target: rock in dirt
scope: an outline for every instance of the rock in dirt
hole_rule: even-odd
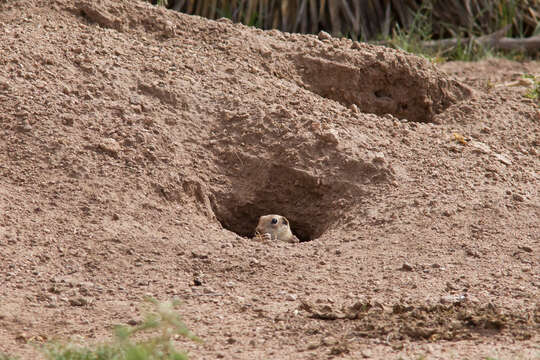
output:
[[[332,38],[332,36],[328,33],[324,31],[320,31],[318,34],[318,39],[322,41],[327,40],[331,40]]]
[[[481,257],[479,252],[476,250],[467,248],[465,251],[466,255],[476,258],[480,258]]]
[[[29,132],[32,130],[32,126],[28,120],[29,119],[23,119],[20,124],[17,128],[18,131],[23,132]]]
[[[330,129],[323,131],[320,136],[325,141],[332,144],[338,144],[339,142],[339,136],[337,130],[333,129]]]
[[[88,304],[88,300],[86,298],[82,297],[78,297],[74,298],[70,298],[69,301],[70,305],[75,306],[84,306]]]
[[[289,301],[296,301],[297,297],[297,295],[293,294],[287,294],[286,296],[286,300]]]
[[[478,141],[473,140],[469,142],[469,145],[473,147],[475,152],[487,154],[491,153],[491,151],[490,147],[486,144]]]
[[[140,320],[132,319],[131,319],[127,321],[127,324],[131,326],[135,326],[140,324],[141,322]]]
[[[527,246],[518,246],[518,248],[528,253],[532,253],[533,251],[533,249],[531,247]]]
[[[350,351],[347,345],[347,343],[340,343],[330,349],[329,354],[332,356],[338,356],[344,354],[348,354]]]
[[[117,17],[111,14],[104,6],[100,6],[100,4],[88,1],[77,1],[76,5],[81,12],[86,16],[88,20],[97,23],[103,27],[108,28],[116,29],[121,31],[124,25],[122,21]]]
[[[107,154],[113,157],[118,157],[119,152],[121,151],[121,147],[119,143],[114,139],[110,138],[104,138],[98,145],[98,149]]]
[[[26,342],[28,340],[29,336],[28,334],[24,332],[19,332],[15,337],[16,340],[20,342]]]
[[[402,271],[413,271],[413,269],[412,265],[408,264],[409,263],[404,263],[401,268]]]
[[[7,92],[9,90],[10,86],[8,81],[6,77],[0,76],[0,91],[5,91]]]
[[[357,41],[354,41],[352,45],[351,44],[351,49],[361,49],[362,47],[361,43]]]
[[[366,359],[374,357],[373,356],[373,352],[371,350],[367,349],[363,349],[361,352],[362,357]]]
[[[466,300],[465,296],[463,295],[444,295],[446,296],[442,296],[439,300],[441,304],[454,304],[462,302]]]
[[[502,154],[494,154],[494,157],[506,165],[512,165],[512,160],[508,157]]]
[[[323,345],[328,346],[333,346],[337,344],[338,343],[337,339],[331,336],[326,336],[328,337],[323,338],[321,342]]]

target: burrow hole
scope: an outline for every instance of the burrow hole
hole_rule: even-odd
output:
[[[232,178],[232,191],[225,193],[214,193],[213,210],[223,227],[244,237],[252,237],[259,218],[261,215],[276,214],[284,216],[289,220],[292,232],[303,242],[315,240],[321,236],[335,220],[335,216],[328,206],[333,201],[328,197],[332,192],[329,187],[317,184],[317,179],[305,172],[287,167],[278,165],[268,166],[267,163],[260,167],[256,162],[243,171],[243,176]]]

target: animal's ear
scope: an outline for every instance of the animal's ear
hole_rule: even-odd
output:
[[[283,224],[288,225],[289,225],[289,222],[287,218],[283,217],[282,216],[282,220]]]

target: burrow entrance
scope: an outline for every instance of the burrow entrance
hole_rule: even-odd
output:
[[[343,198],[346,187],[330,184],[322,185],[315,176],[306,171],[275,164],[270,166],[265,161],[263,166],[257,166],[257,160],[250,165],[245,167],[241,177],[232,177],[232,190],[214,193],[213,211],[223,227],[244,237],[252,237],[260,215],[276,214],[284,216],[289,220],[292,232],[303,242],[317,239],[338,219],[344,208],[338,205],[336,199]]]
[[[255,199],[255,203],[247,203],[230,210],[230,215],[222,214],[216,215],[222,226],[244,237],[253,237],[256,224],[260,215],[277,214],[285,216],[289,220],[291,229],[293,233],[302,242],[310,241],[320,236],[324,231],[314,230],[304,219],[292,216],[287,212],[279,209],[267,210],[270,208],[265,206],[264,200]]]
[[[434,122],[434,117],[453,104],[471,96],[471,90],[451,79],[419,58],[410,55],[400,54],[390,51],[379,50],[377,57],[367,52],[357,59],[359,64],[344,63],[314,56],[303,55],[297,56],[295,60],[302,80],[302,86],[323,97],[337,101],[346,106],[356,105],[360,111],[379,115],[390,114],[398,118],[416,122]]]

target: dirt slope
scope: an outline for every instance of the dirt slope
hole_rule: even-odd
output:
[[[341,40],[261,31],[223,21],[210,21],[160,9],[136,1],[31,1],[0,1],[0,350],[35,358],[32,342],[71,337],[89,342],[105,338],[113,325],[139,319],[142,299],[147,294],[160,299],[181,298],[187,324],[206,344],[178,343],[196,358],[260,359],[365,358],[465,358],[531,359],[540,357],[540,222],[539,171],[540,115],[534,103],[522,96],[526,88],[498,86],[528,73],[540,74],[540,63],[520,64],[501,60],[472,64],[444,64],[445,72],[423,59],[387,49]],[[288,217],[301,244],[269,243],[250,239],[259,215],[276,212]]]

